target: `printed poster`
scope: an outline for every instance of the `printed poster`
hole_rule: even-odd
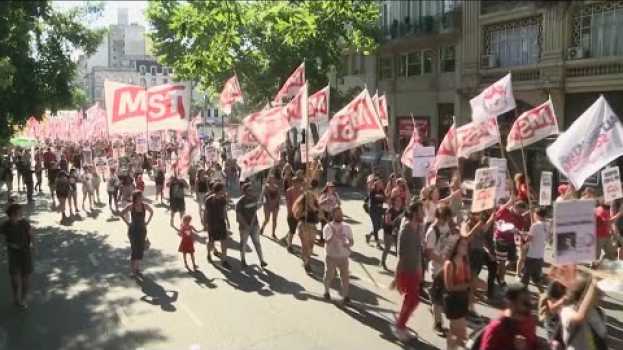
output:
[[[623,191],[621,183],[619,166],[609,167],[601,171],[601,174],[603,190],[604,199],[606,203],[611,203],[615,200],[623,197]]]
[[[162,149],[162,138],[160,134],[161,133],[151,133],[149,137],[149,150],[153,151],[154,152],[160,152]]]
[[[552,193],[553,177],[553,173],[549,171],[542,171],[540,180],[539,201],[539,206],[548,206],[552,204]]]
[[[486,210],[493,209],[495,205],[497,182],[497,168],[481,168],[476,171],[472,203],[472,212],[481,212]]]
[[[560,265],[566,264],[589,263],[596,260],[596,225],[594,212],[595,204],[595,200],[569,200],[554,203],[554,216],[553,220],[554,244],[554,263]]]
[[[496,199],[498,202],[502,199],[508,199],[510,195],[507,186],[507,159],[503,158],[495,158],[491,157],[489,160],[489,166],[497,169],[497,178],[496,195]]]
[[[146,154],[148,150],[147,146],[147,141],[145,137],[143,136],[137,136],[135,140],[136,149],[136,153],[141,154]]]
[[[426,147],[415,147],[413,151],[413,160],[412,177],[426,177],[428,174],[428,172],[435,159],[435,147],[428,146]]]

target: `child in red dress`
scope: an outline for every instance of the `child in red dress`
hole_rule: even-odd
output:
[[[190,271],[190,269],[187,263],[187,254],[190,254],[194,270],[197,271],[198,267],[195,263],[194,251],[194,234],[199,232],[190,224],[192,219],[191,215],[185,215],[182,220],[182,224],[178,234],[181,236],[181,241],[179,247],[179,252],[183,253],[184,262],[186,269]]]

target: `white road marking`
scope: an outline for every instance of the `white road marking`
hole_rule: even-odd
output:
[[[372,282],[373,285],[377,288],[379,288],[380,287],[376,281],[374,279],[370,273],[364,265],[360,261],[359,264],[361,268],[362,268],[366,275],[368,281]]]
[[[91,262],[93,266],[98,266],[98,263],[93,253],[89,253],[88,256],[88,257]]]
[[[197,316],[190,308],[186,306],[186,304],[180,302],[179,304],[178,302],[179,307],[185,312],[197,327],[203,327],[203,323]]]

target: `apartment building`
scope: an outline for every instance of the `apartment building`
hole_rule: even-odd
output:
[[[623,7],[623,1],[440,1],[380,1],[381,13],[379,24],[383,32],[383,42],[374,56],[362,56],[354,53],[346,55],[347,70],[335,80],[339,89],[347,90],[355,86],[363,86],[387,94],[391,117],[390,135],[404,147],[409,137],[413,117],[421,131],[437,143],[444,136],[455,114],[459,125],[471,120],[469,101],[484,88],[510,71],[513,77],[513,86],[519,110],[526,110],[541,103],[551,96],[558,116],[561,130],[567,128],[600,94],[604,94],[618,115],[623,118]],[[550,167],[543,151],[547,140],[529,148],[528,159],[533,179],[537,179],[541,170]],[[515,111],[499,117],[503,138],[515,117]],[[509,154],[515,164],[520,164],[517,154]]]

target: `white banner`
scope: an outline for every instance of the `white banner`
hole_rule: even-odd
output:
[[[507,187],[507,160],[504,158],[497,158],[489,157],[489,167],[497,169],[496,175],[497,175],[496,196],[496,200],[498,203],[501,199],[505,199],[509,198],[509,195]]]
[[[413,150],[413,158],[412,177],[426,177],[429,173],[435,159],[435,147],[431,146],[425,147],[415,147]]]
[[[569,179],[575,188],[581,188],[587,178],[609,163],[623,154],[623,127],[618,117],[612,110],[602,94],[596,102],[583,113],[571,126],[568,130],[561,134],[555,142],[547,148],[546,152],[552,164]]]
[[[263,170],[268,169],[276,165],[277,163],[261,146],[257,146],[251,151],[245,154],[237,160],[238,164],[241,169],[241,173],[240,177],[241,181]]]
[[[160,134],[158,133],[151,133],[149,137],[149,149],[154,152],[160,152],[162,148],[162,139]]]
[[[516,119],[508,134],[506,151],[510,152],[535,143],[548,136],[559,133],[557,120],[551,100],[549,100],[544,103],[530,110],[525,112]]]
[[[623,191],[621,183],[619,166],[609,167],[601,171],[602,182],[604,199],[606,203],[611,203],[615,200],[623,197]]]
[[[552,201],[553,172],[548,171],[542,171],[540,180],[539,201],[539,206],[547,206],[551,205]]]
[[[495,208],[497,179],[497,168],[481,168],[476,170],[472,204],[472,212],[480,212]]]
[[[554,216],[553,220],[554,234],[554,263],[560,265],[568,264],[587,263],[593,262],[596,258],[596,246],[597,242],[596,233],[596,224],[594,212],[595,204],[595,200],[569,200],[554,203]]]
[[[470,103],[472,111],[472,120],[478,122],[482,122],[492,117],[495,118],[500,115],[516,108],[516,105],[512,89],[511,75],[509,72],[507,75],[488,87],[477,96],[470,100]]]
[[[286,135],[290,127],[284,108],[280,107],[275,107],[268,110],[264,110],[250,114],[243,121],[243,126],[242,135],[247,132],[251,134],[250,137],[244,137],[241,143],[246,144],[245,139],[253,139],[253,138],[273,152],[276,147],[286,142]]]
[[[501,141],[500,138],[496,118],[494,117],[481,122],[473,121],[456,129],[457,133],[458,153],[458,157],[468,158],[472,153],[481,151]]]

